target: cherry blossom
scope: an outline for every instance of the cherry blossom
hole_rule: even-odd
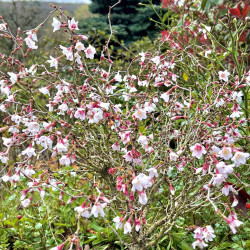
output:
[[[94,56],[96,52],[96,50],[93,46],[89,45],[88,48],[85,49],[86,58],[93,59],[94,59]]]
[[[249,158],[250,154],[248,153],[246,153],[238,151],[239,152],[236,152],[234,156],[233,155],[232,160],[236,166],[239,166],[246,163],[246,160]]]
[[[35,150],[36,149],[32,147],[32,146],[31,144],[28,148],[23,151],[22,150],[22,155],[27,155],[29,158],[33,156],[36,156]]]
[[[196,144],[190,147],[190,148],[193,152],[192,151],[192,156],[193,156],[199,159],[203,156],[202,155],[207,153],[204,147],[198,143],[196,143]]]
[[[228,217],[225,217],[225,219],[233,233],[234,235],[237,232],[236,227],[238,227],[244,223],[242,222],[237,219],[237,215],[236,214],[232,212]]]
[[[71,29],[75,30],[79,30],[78,27],[78,22],[75,21],[74,17],[70,20],[68,20],[68,27]]]
[[[58,59],[53,57],[50,55],[50,60],[47,60],[48,63],[50,63],[50,67],[55,67],[55,69],[58,69]]]
[[[131,219],[129,219],[124,225],[124,234],[131,233],[132,228],[131,225]]]
[[[122,217],[116,216],[113,220],[116,224],[116,229],[122,229],[123,226],[123,222],[124,218]]]
[[[146,112],[142,109],[138,108],[134,114],[133,114],[135,118],[137,118],[142,121],[143,119],[147,119],[147,117]]]
[[[54,27],[53,32],[58,31],[56,30],[60,30],[61,24],[62,23],[55,18],[54,16],[53,19],[52,26]]]
[[[228,78],[230,74],[226,69],[225,71],[221,71],[217,72],[219,73],[219,79],[227,82],[228,80]]]
[[[99,204],[101,203],[97,203],[92,207],[91,214],[94,215],[95,218],[97,218],[99,214],[102,218],[103,216],[104,218],[105,214],[103,210],[103,208],[105,208],[107,204],[105,203]]]
[[[219,156],[225,159],[226,160],[230,160],[228,159],[232,158],[232,149],[229,147],[223,147],[221,151],[219,151]]]

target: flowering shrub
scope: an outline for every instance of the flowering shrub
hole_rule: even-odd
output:
[[[171,233],[179,230],[184,235],[192,235],[190,231],[194,231],[193,247],[205,248],[210,242],[216,241],[215,222],[219,219],[234,235],[242,224],[246,213],[248,195],[245,190],[247,186],[249,120],[248,97],[250,74],[248,67],[247,26],[247,14],[249,7],[244,1],[237,6],[211,5],[208,13],[203,10],[205,1],[163,1],[163,7],[169,9],[165,15],[158,14],[160,20],[156,22],[164,28],[162,35],[149,51],[144,51],[133,57],[129,65],[124,64],[117,70],[108,46],[113,32],[99,56],[86,35],[78,34],[78,22],[68,18],[59,7],[51,5],[55,9],[45,21],[52,23],[51,32],[65,31],[70,39],[58,47],[43,64],[34,63],[28,67],[27,58],[32,58],[32,50],[40,49],[37,35],[44,23],[33,29],[25,32],[25,38],[21,38],[21,29],[14,36],[1,16],[0,39],[12,39],[13,50],[10,56],[1,54],[1,113],[5,116],[1,130],[3,148],[0,154],[3,186],[12,193],[18,194],[19,213],[18,218],[25,228],[24,216],[32,217],[31,212],[39,214],[39,226],[35,228],[43,230],[42,221],[43,213],[47,211],[52,242],[45,238],[44,246],[50,244],[59,245],[54,249],[71,248],[75,245],[77,249],[92,241],[85,238],[83,227],[84,221],[95,222],[97,226],[105,224],[117,245],[131,249],[151,249],[169,237],[171,246]],[[74,230],[62,236],[53,234],[55,219],[49,215],[55,203],[68,207],[67,214],[75,214]],[[204,219],[209,214],[214,214],[215,221],[208,221]],[[52,21],[49,17],[55,12],[59,14]],[[171,19],[171,25],[165,25],[166,18]]]

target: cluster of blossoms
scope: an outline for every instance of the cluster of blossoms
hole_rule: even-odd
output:
[[[139,249],[142,245],[148,249],[154,245],[155,241],[144,242],[145,237],[149,239],[159,229],[161,236],[166,235],[173,228],[177,217],[185,216],[186,211],[193,212],[203,203],[205,207],[211,207],[229,226],[234,234],[241,223],[234,212],[230,212],[228,217],[222,212],[224,207],[228,208],[228,204],[220,200],[222,196],[232,196],[234,200],[230,211],[239,204],[237,199],[239,179],[250,155],[244,149],[244,142],[247,138],[248,115],[246,99],[250,81],[250,71],[237,72],[233,65],[218,71],[214,63],[211,74],[207,67],[221,51],[212,51],[211,38],[212,28],[186,18],[183,25],[182,30],[164,31],[159,41],[159,48],[167,48],[166,53],[160,50],[144,51],[134,58],[126,70],[111,70],[115,66],[108,52],[108,44],[100,53],[90,44],[86,36],[78,33],[78,23],[74,18],[68,19],[59,8],[55,8],[60,14],[60,20],[54,17],[52,24],[54,33],[63,27],[69,35],[70,46],[59,45],[59,55],[50,55],[50,59],[43,64],[34,64],[27,68],[16,58],[9,60],[7,56],[0,54],[6,73],[1,72],[0,87],[1,95],[0,112],[5,115],[4,122],[8,126],[1,128],[1,132],[7,132],[2,138],[4,148],[0,155],[0,160],[7,172],[0,178],[3,182],[22,187],[20,202],[23,208],[28,208],[38,192],[42,202],[46,202],[46,193],[52,192],[62,204],[67,200],[66,205],[74,204],[74,209],[79,216],[87,219],[111,216],[117,230],[124,228],[124,234],[131,234]],[[193,247],[205,247],[215,236],[211,226],[195,229]],[[26,32],[25,43],[30,51],[38,48],[37,29]],[[186,7],[185,1],[163,1],[164,6],[170,4],[174,9],[185,6],[188,13],[192,13],[188,6],[194,7],[197,1],[190,1]],[[189,45],[195,37],[200,44],[196,49],[197,58]],[[13,149],[16,149],[18,161],[10,168]],[[58,165],[57,172],[50,171],[49,159]],[[18,36],[16,40],[17,51],[22,50],[22,41]],[[74,185],[65,181],[67,170],[74,181]],[[0,32],[9,33],[4,22],[0,26]],[[191,63],[192,71],[187,71],[186,62]],[[22,91],[31,97],[23,100]],[[152,206],[157,206],[158,210],[155,214]],[[155,216],[148,216],[151,208]],[[83,189],[83,182],[88,187]]]
[[[214,237],[215,239],[214,231],[212,227],[211,226],[207,226],[203,228],[199,227],[197,227],[194,232],[194,238],[196,239],[194,243],[192,245],[194,249],[198,246],[199,247],[202,249],[207,246],[209,245],[204,242],[214,241],[213,240]]]

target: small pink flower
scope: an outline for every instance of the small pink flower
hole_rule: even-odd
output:
[[[238,227],[244,223],[242,222],[237,219],[237,215],[236,214],[232,212],[227,219],[227,216],[225,219],[233,233],[234,235],[237,232],[235,228]]]
[[[141,224],[139,219],[135,218],[135,230],[138,232],[140,229]]]
[[[87,49],[85,49],[85,52],[86,58],[93,59],[96,52],[96,50],[93,46],[89,45]]]
[[[120,151],[120,144],[119,146],[118,142],[115,143],[111,146],[114,151]]]
[[[71,20],[68,20],[68,26],[70,29],[79,30],[78,27],[78,22],[75,22],[74,16]]]
[[[205,147],[197,143],[196,144],[190,147],[190,148],[193,152],[192,151],[192,156],[197,157],[199,159],[201,158],[203,154],[207,154],[206,153]]]
[[[124,228],[124,234],[130,233],[132,229],[131,224],[131,218],[125,223]]]

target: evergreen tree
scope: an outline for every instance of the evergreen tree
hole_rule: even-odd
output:
[[[125,41],[125,43],[129,43],[139,39],[144,36],[149,36],[151,39],[155,37],[160,30],[156,28],[155,23],[150,21],[149,19],[152,18],[157,20],[156,14],[154,12],[150,7],[144,6],[140,6],[139,3],[147,4],[149,0],[122,0],[119,4],[112,9],[111,18],[111,22],[117,38],[121,40]],[[105,30],[109,30],[107,13],[108,15],[109,7],[118,2],[117,0],[93,0],[89,8],[90,11],[95,14],[99,14],[99,16],[82,21],[79,26],[83,32],[87,32],[89,28],[90,29],[99,30],[97,29]],[[160,5],[160,0],[156,0],[152,3]]]

